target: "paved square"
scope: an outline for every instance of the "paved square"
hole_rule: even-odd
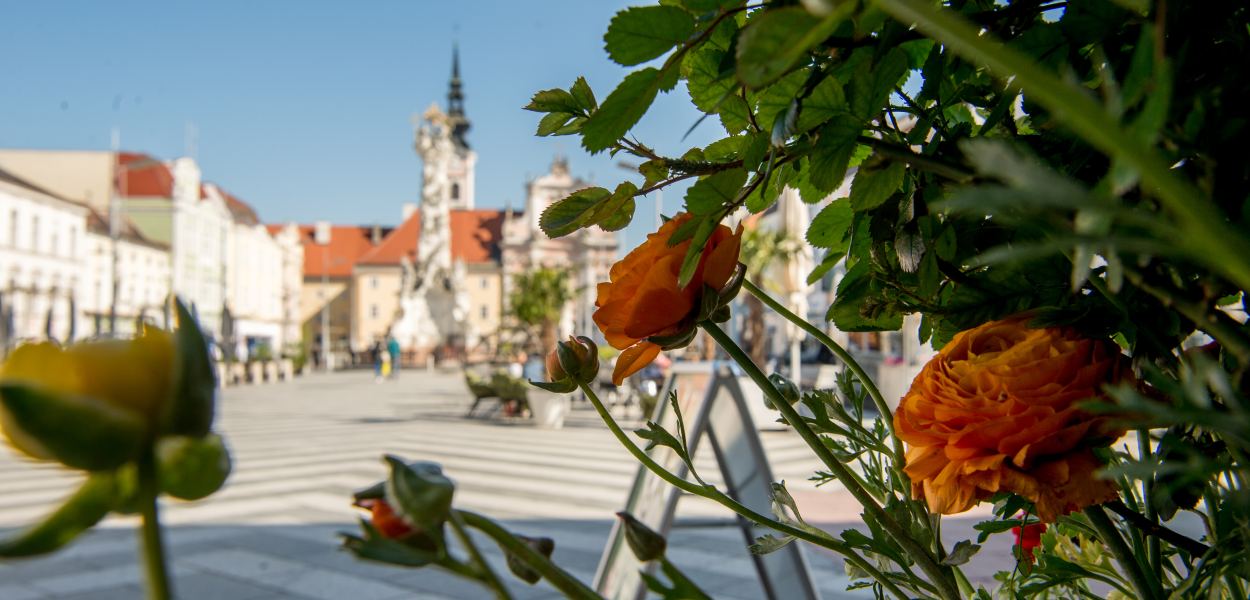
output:
[[[489,598],[485,588],[432,570],[409,570],[361,562],[338,548],[337,531],[354,531],[359,513],[350,506],[350,492],[383,478],[382,453],[439,462],[458,484],[456,504],[500,518],[515,532],[553,537],[558,562],[587,581],[592,577],[615,512],[621,508],[637,465],[586,405],[577,407],[563,430],[542,430],[523,422],[462,418],[470,400],[459,375],[408,371],[397,381],[376,384],[370,374],[355,372],[310,376],[277,385],[228,388],[222,396],[218,425],[232,449],[236,467],[225,489],[198,503],[167,502],[162,506],[179,597],[190,599],[318,599],[387,600],[403,598]],[[111,516],[103,526],[51,557],[0,564],[0,599],[142,598],[132,518]],[[671,537],[672,559],[719,598],[757,598],[762,596],[736,528],[677,528]],[[19,459],[7,446],[0,454],[0,528],[14,528],[43,514],[76,483],[77,474]],[[762,433],[775,475],[800,493],[817,465],[798,437],[788,432]],[[844,592],[846,580],[837,561],[825,554],[807,553],[825,598],[865,597]],[[544,582],[532,587],[510,577],[494,544],[482,539],[482,547],[520,599],[558,597]],[[727,516],[726,510],[696,498],[682,500],[677,517]],[[839,493],[813,492],[835,505]],[[715,472],[710,462],[701,472]]]

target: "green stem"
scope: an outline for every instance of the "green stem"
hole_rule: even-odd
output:
[[[1250,290],[1250,243],[1235,227],[1228,223],[1204,194],[1177,174],[1150,144],[1145,144],[1110,117],[1098,102],[1083,91],[1041,68],[1025,55],[1004,45],[953,11],[924,0],[875,0],[878,7],[906,26],[912,26],[970,62],[982,66],[995,76],[1011,80],[1030,100],[1045,108],[1056,121],[1063,123],[1093,147],[1135,169],[1139,175],[1143,189],[1159,199],[1184,233],[1175,242],[1183,252],[1196,261],[1225,276],[1243,290]]]
[[[138,461],[138,481],[142,523],[140,534],[141,544],[141,555],[146,577],[149,600],[170,600],[173,596],[171,581],[169,577],[161,527],[159,519],[158,499],[159,495],[159,476],[153,447],[149,445]]]
[[[1146,542],[1148,557],[1148,563],[1151,571],[1163,576],[1161,546],[1157,536],[1147,536]],[[1158,525],[1159,519],[1153,502],[1151,486],[1151,479],[1145,479],[1142,483],[1142,503],[1145,509],[1145,517],[1153,524]],[[1139,445],[1139,459],[1145,461],[1153,454],[1151,447],[1150,432],[1145,428],[1140,428],[1136,431]]]
[[[1157,580],[1153,580],[1148,577],[1120,534],[1118,530],[1108,517],[1101,506],[1092,506],[1085,509],[1084,513],[1088,518],[1102,540],[1109,548],[1121,568],[1125,572],[1137,595],[1142,600],[1163,600],[1161,587]]]
[[[846,466],[837,459],[789,403],[783,398],[766,376],[730,337],[714,323],[707,322],[699,324],[739,365],[770,400],[790,425],[804,440],[826,467],[856,499],[865,510],[866,516],[875,520],[886,530],[930,579],[943,599],[952,600],[961,598],[949,568],[944,568],[935,560],[933,555],[914,540],[909,532],[905,531],[894,518],[883,510],[869,492],[862,488]]]
[[[494,540],[503,550],[517,557],[567,597],[576,600],[603,600],[597,592],[556,565],[552,561],[535,550],[486,516],[468,510],[454,510],[453,514],[455,519],[460,520],[464,525],[478,529]]]
[[[665,469],[629,439],[591,388],[582,382],[578,384],[614,435],[633,457],[661,479],[677,488],[692,494],[715,501],[756,524],[834,551],[844,556],[847,560],[865,571],[884,588],[901,600],[905,600],[910,597],[900,589],[887,577],[846,544],[825,534],[819,535],[812,531],[795,527],[767,517],[739,503],[710,485],[698,485],[688,482]]]
[[[745,280],[742,287],[778,314],[814,338],[837,356],[858,379],[874,403],[892,438],[897,462],[903,460],[904,452],[902,443],[894,433],[892,412],[879,389],[863,367],[858,363],[850,353],[819,328],[794,313],[749,280]]]
[[[479,571],[478,579],[484,582],[496,595],[500,599],[510,600],[512,596],[481,553],[465,528],[464,522],[460,515],[453,511],[450,516],[449,521],[454,532],[465,548],[471,559],[476,565]]]

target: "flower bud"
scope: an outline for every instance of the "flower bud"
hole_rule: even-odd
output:
[[[576,383],[590,383],[597,377],[599,366],[598,350],[596,345],[590,338],[583,336],[570,336],[569,341],[558,343],[556,350],[558,361],[563,371],[568,375],[572,375]]]
[[[537,583],[542,578],[541,574],[534,570],[522,559],[512,552],[505,552],[507,566],[512,573],[527,583],[532,585]],[[515,535],[515,537],[535,551],[545,557],[550,558],[554,550],[554,542],[551,538],[543,537],[530,537],[522,535]]]
[[[800,400],[801,396],[799,389],[794,382],[778,373],[774,373],[767,378],[780,395],[788,404],[793,406]],[[776,408],[767,394],[765,394],[764,401],[766,406],[771,409]]]
[[[666,540],[660,535],[626,512],[617,512],[617,516],[622,520],[622,527],[624,528],[626,541],[637,559],[642,562],[646,562],[662,558],[666,550]]]
[[[567,378],[567,374],[560,364],[558,356],[558,349],[553,348],[546,356],[545,360],[545,364],[549,382],[558,382]]]
[[[403,539],[411,535],[414,531],[413,527],[394,511],[384,498],[362,499],[357,502],[357,506],[370,511],[370,525],[382,536],[389,539]]]

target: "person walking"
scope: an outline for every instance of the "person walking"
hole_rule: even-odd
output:
[[[390,376],[393,380],[398,377],[400,369],[401,348],[399,343],[392,335],[388,334],[387,345],[387,352],[389,356],[391,369]]]
[[[381,382],[383,377],[383,358],[385,351],[381,339],[375,341],[371,348],[372,356],[374,364],[376,382]]]

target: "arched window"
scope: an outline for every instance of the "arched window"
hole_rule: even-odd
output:
[[[456,200],[460,199],[460,187],[458,183],[452,183],[450,191],[450,196],[452,200]]]

